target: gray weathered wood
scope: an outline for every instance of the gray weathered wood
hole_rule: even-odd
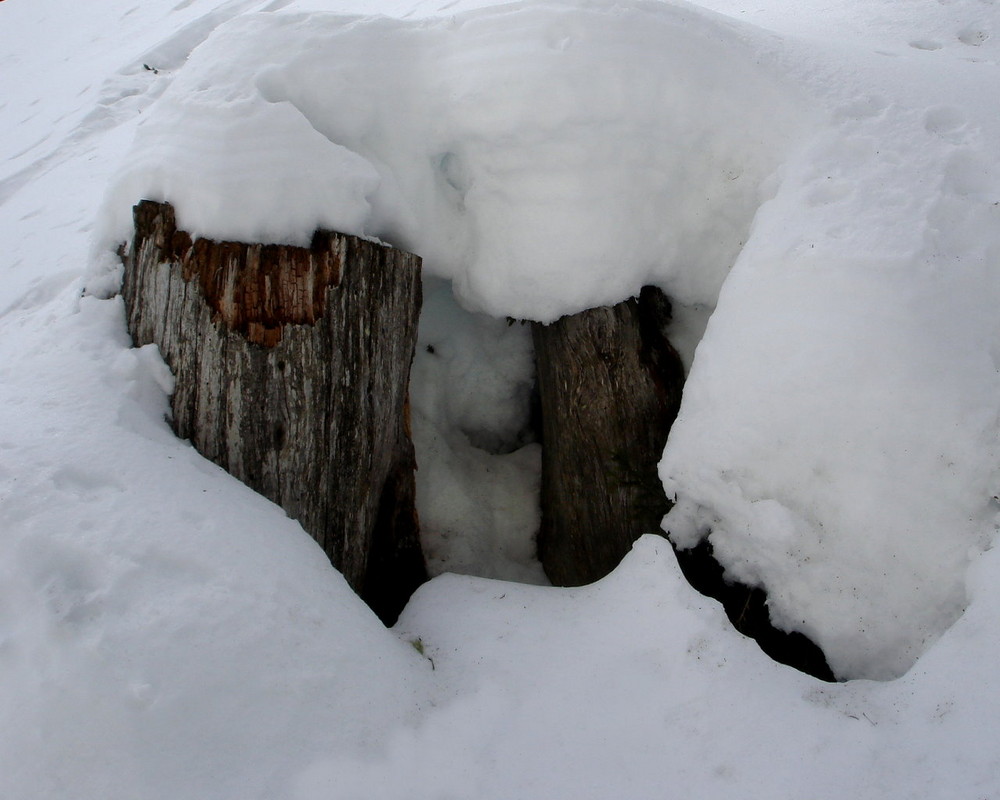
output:
[[[172,404],[174,429],[207,457],[280,506],[316,539],[353,587],[387,622],[395,619],[412,590],[426,578],[414,503],[414,455],[409,433],[408,384],[420,304],[420,261],[416,256],[352,237],[319,230],[309,248],[200,240],[178,230],[171,206],[143,200],[134,210],[135,236],[127,253],[123,289],[129,330],[136,345],[155,342],[177,378]]]
[[[660,290],[648,287],[637,297],[612,307],[597,308],[561,318],[551,325],[533,324],[543,431],[541,504],[542,524],[538,539],[539,557],[549,578],[557,585],[580,585],[599,579],[614,569],[640,534],[660,531],[660,521],[670,507],[657,474],[657,465],[680,403],[684,374],[680,358],[663,333],[670,318],[670,302]]]

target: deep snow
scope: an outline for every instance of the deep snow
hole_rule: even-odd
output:
[[[0,196],[0,795],[15,797],[707,797],[986,797],[1000,792],[991,668],[999,656],[1000,564],[989,549],[996,521],[998,175],[997,6],[987,2],[766,3],[625,3],[437,4],[395,0],[372,3],[190,0],[167,6],[10,0],[0,5],[0,118],[4,126]],[[336,225],[413,247],[471,310],[542,319],[624,297],[653,280],[682,301],[676,331],[687,344],[691,374],[660,472],[679,502],[666,525],[682,545],[706,532],[733,575],[767,585],[776,621],[812,634],[841,675],[896,679],[826,685],[771,662],[682,580],[666,541],[647,536],[611,577],[570,591],[447,574],[420,589],[394,631],[384,631],[294,522],[176,440],[163,420],[170,378],[152,350],[128,348],[110,244],[124,233],[134,192],[155,192],[177,203],[187,226],[211,234],[300,239],[316,224]],[[538,448],[522,439],[527,349],[520,327],[450,309],[446,283],[436,283],[421,339],[423,437],[446,454],[422,490],[441,513],[442,562],[532,581],[529,501]],[[461,505],[519,509],[463,538]],[[502,484],[482,478],[500,461],[511,466]],[[715,308],[695,355],[701,319]]]

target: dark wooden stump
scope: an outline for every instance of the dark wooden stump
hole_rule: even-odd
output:
[[[541,504],[542,522],[538,540],[539,557],[549,578],[556,585],[580,585],[597,580],[613,570],[641,534],[660,531],[660,521],[670,507],[657,474],[657,465],[680,403],[685,373],[679,356],[663,334],[671,315],[669,299],[659,290],[648,286],[637,297],[612,307],[597,308],[562,318],[550,325],[533,324],[543,431]]]
[[[412,591],[426,578],[414,503],[414,455],[409,433],[407,392],[420,306],[420,261],[416,256],[352,237],[319,230],[309,248],[197,240],[177,229],[173,208],[144,200],[134,208],[135,236],[127,253],[123,290],[129,330],[137,346],[155,342],[177,378],[172,405],[174,429],[208,458],[280,506],[315,538],[348,581],[388,624],[394,621]]]

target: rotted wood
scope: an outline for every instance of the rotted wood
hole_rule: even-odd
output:
[[[177,378],[171,402],[174,429],[208,458],[280,506],[316,539],[345,578],[387,623],[393,622],[412,591],[426,578],[414,501],[414,455],[409,429],[408,386],[421,298],[419,257],[332,231],[317,231],[309,248],[194,239],[177,228],[172,206],[143,200],[134,209],[135,236],[126,254],[123,290],[129,330],[137,346],[155,342]]]
[[[663,333],[671,317],[670,301],[658,288],[645,287],[639,296],[611,307],[596,308],[562,318],[549,325],[533,324],[543,434],[541,502],[542,521],[538,539],[539,558],[550,580],[556,585],[582,585],[599,579],[613,570],[641,534],[660,531],[660,521],[670,506],[657,474],[657,465],[680,404],[684,378],[682,361]]]

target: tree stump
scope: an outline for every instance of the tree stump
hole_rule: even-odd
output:
[[[670,506],[656,472],[671,425],[678,412],[684,380],[683,364],[663,332],[671,317],[670,301],[660,290],[646,286],[639,296],[611,307],[596,308],[562,318],[549,325],[533,324],[542,420],[542,521],[538,539],[539,558],[550,580],[557,585],[583,585],[612,572],[640,534],[660,531],[660,522]]]
[[[416,256],[353,237],[318,230],[309,248],[194,239],[177,228],[172,206],[142,200],[134,209],[135,236],[127,253],[123,290],[129,330],[137,346],[155,342],[177,378],[171,402],[174,429],[208,458],[280,506],[313,536],[351,585],[388,624],[394,621],[412,591],[426,578],[414,502],[414,454],[409,432],[408,385],[420,305],[420,260]]]

